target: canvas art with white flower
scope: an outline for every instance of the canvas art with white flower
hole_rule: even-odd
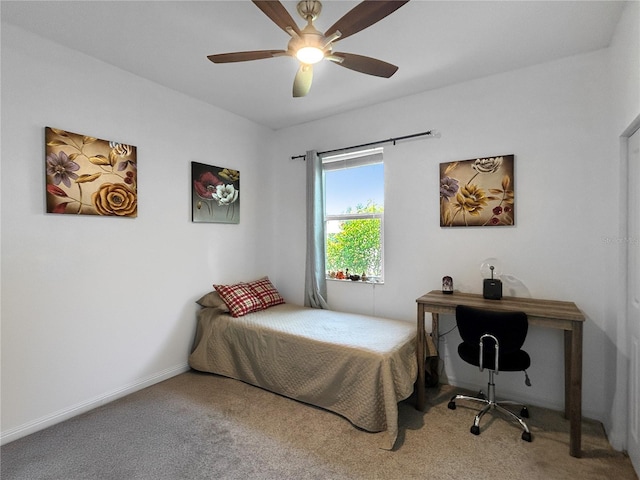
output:
[[[469,226],[510,226],[515,224],[514,197],[514,155],[499,156],[471,159],[440,164],[440,227]]]
[[[46,195],[47,213],[128,217],[137,217],[137,165],[136,146],[104,140],[55,128],[45,127],[46,177]]]
[[[192,171],[192,221],[210,223],[239,223],[240,215],[240,175],[239,171],[227,168],[212,166],[191,161]]]

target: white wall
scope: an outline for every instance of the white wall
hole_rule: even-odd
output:
[[[620,273],[608,240],[618,235],[619,180],[618,133],[613,127],[612,82],[609,72],[609,50],[592,53],[448,87],[280,131],[283,147],[278,155],[282,182],[290,186],[275,203],[281,204],[279,226],[288,243],[276,245],[275,256],[282,260],[277,282],[289,297],[302,298],[304,274],[286,267],[304,264],[304,162],[287,158],[310,149],[331,149],[434,129],[441,132],[441,138],[403,143],[385,148],[386,199],[385,204],[385,284],[374,286],[329,281],[329,302],[334,309],[372,313],[415,322],[415,299],[427,291],[440,288],[442,275],[452,275],[456,290],[481,293],[480,263],[487,257],[498,257],[505,271],[521,279],[534,297],[574,301],[585,314],[583,412],[588,417],[606,421],[609,393],[603,387],[611,371],[605,369],[605,359],[617,348],[604,333],[608,323],[617,321],[605,307],[617,288],[610,280]],[[438,163],[502,154],[516,154],[516,227],[439,228]],[[528,390],[521,375],[500,376],[500,392],[539,405],[560,409],[564,406],[562,332],[532,326],[526,345],[534,360],[529,372],[534,386]],[[452,383],[473,388],[484,385],[486,377],[459,361],[455,349],[460,339],[455,331],[445,339],[442,352],[446,360],[445,375]],[[444,317],[442,332],[455,325],[452,316]]]
[[[267,274],[269,263],[257,247],[258,242],[269,245],[270,239],[261,234],[268,218],[259,194],[263,177],[262,146],[269,143],[272,132],[250,122],[41,39],[9,25],[2,24],[2,441],[6,442],[141,387],[185,370],[195,327],[195,298],[211,289],[211,283],[244,280]],[[50,126],[138,146],[138,217],[134,219],[45,214],[44,192],[44,126]],[[239,225],[191,223],[190,161],[233,168],[241,171],[241,219]]]

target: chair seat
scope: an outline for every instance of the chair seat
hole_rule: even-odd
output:
[[[528,369],[531,364],[531,359],[527,352],[520,350],[516,350],[518,351],[501,354],[499,358],[499,371],[520,371]],[[479,366],[479,346],[466,343],[461,343],[458,347],[458,355],[466,362],[475,366]],[[484,354],[483,367],[489,369],[494,369],[495,355],[493,348],[485,349]]]

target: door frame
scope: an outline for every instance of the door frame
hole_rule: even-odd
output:
[[[638,115],[624,131],[620,137],[620,162],[621,212],[619,252],[620,264],[620,302],[621,307],[618,338],[620,342],[617,347],[625,360],[620,371],[620,376],[626,384],[622,387],[619,383],[618,397],[622,400],[620,419],[624,422],[620,431],[623,450],[628,451],[631,441],[632,432],[635,427],[631,425],[633,404],[631,400],[631,393],[629,388],[634,385],[638,388],[637,383],[639,379],[633,379],[632,375],[636,369],[632,368],[631,341],[629,337],[631,319],[629,309],[629,281],[630,269],[627,243],[630,239],[629,219],[631,214],[629,188],[630,182],[629,177],[629,143],[630,137],[640,129],[640,115]],[[640,458],[631,458],[633,464],[636,471],[640,471]],[[634,435],[639,436],[640,432],[636,431]],[[635,422],[640,423],[637,417]],[[635,412],[636,417],[639,412]]]

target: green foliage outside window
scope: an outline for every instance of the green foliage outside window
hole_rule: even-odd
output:
[[[328,271],[344,271],[348,269],[350,274],[360,274],[364,273],[368,276],[380,276],[382,272],[382,259],[380,218],[364,218],[360,219],[346,219],[340,222],[339,232],[327,234],[326,253],[326,263]],[[354,210],[350,207],[344,215],[380,213],[384,212],[382,207],[370,201],[365,206],[358,204]]]

